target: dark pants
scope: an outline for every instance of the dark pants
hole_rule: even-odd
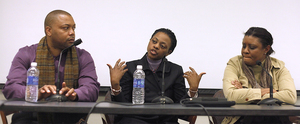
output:
[[[32,112],[19,112],[21,113],[17,113],[13,114],[12,119],[12,124],[38,124],[37,118],[37,114]]]
[[[289,121],[289,117],[287,116],[243,116],[234,124],[291,124],[293,123]]]
[[[69,124],[74,124],[78,122],[82,117],[84,120],[87,114],[69,113],[45,113],[27,112],[21,112],[19,113],[15,113],[12,117],[12,124],[62,124],[60,123]]]
[[[134,118],[131,118],[126,117],[122,118],[119,122],[113,124],[178,124],[178,122],[148,122]]]
[[[118,115],[114,117],[114,124],[178,124],[178,120],[177,116],[169,116],[161,115],[163,116],[153,115]]]

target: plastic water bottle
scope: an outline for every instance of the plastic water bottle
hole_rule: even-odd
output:
[[[142,65],[137,65],[137,70],[134,72],[133,77],[134,78],[133,83],[132,101],[133,104],[143,104],[144,102],[144,97],[145,93],[144,95],[145,78],[145,74],[143,70],[142,69]]]
[[[37,64],[36,62],[32,62],[30,67],[27,72],[27,83],[25,96],[25,100],[31,102],[37,102],[38,98],[38,88],[39,74],[39,70],[37,68]]]

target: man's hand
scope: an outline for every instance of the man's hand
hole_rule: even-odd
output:
[[[45,98],[46,98],[52,95],[56,94],[56,86],[54,85],[45,85],[39,89],[38,98],[39,100]]]
[[[71,88],[71,89],[68,87],[67,87],[65,82],[62,83],[62,88],[59,92],[59,94],[64,95],[70,100],[73,101],[77,98],[77,94],[74,90],[74,88]]]

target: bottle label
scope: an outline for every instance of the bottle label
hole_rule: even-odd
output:
[[[38,85],[38,80],[40,79],[36,76],[28,76],[27,79],[27,85]]]
[[[135,88],[144,88],[144,80],[146,79],[134,79],[133,86]]]

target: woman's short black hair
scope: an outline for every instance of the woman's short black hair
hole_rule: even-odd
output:
[[[161,28],[156,30],[155,31],[152,35],[151,38],[152,39],[155,34],[159,32],[162,32],[168,35],[171,40],[171,47],[168,49],[173,51],[171,53],[173,52],[177,44],[177,40],[175,34],[169,29],[165,28]]]

